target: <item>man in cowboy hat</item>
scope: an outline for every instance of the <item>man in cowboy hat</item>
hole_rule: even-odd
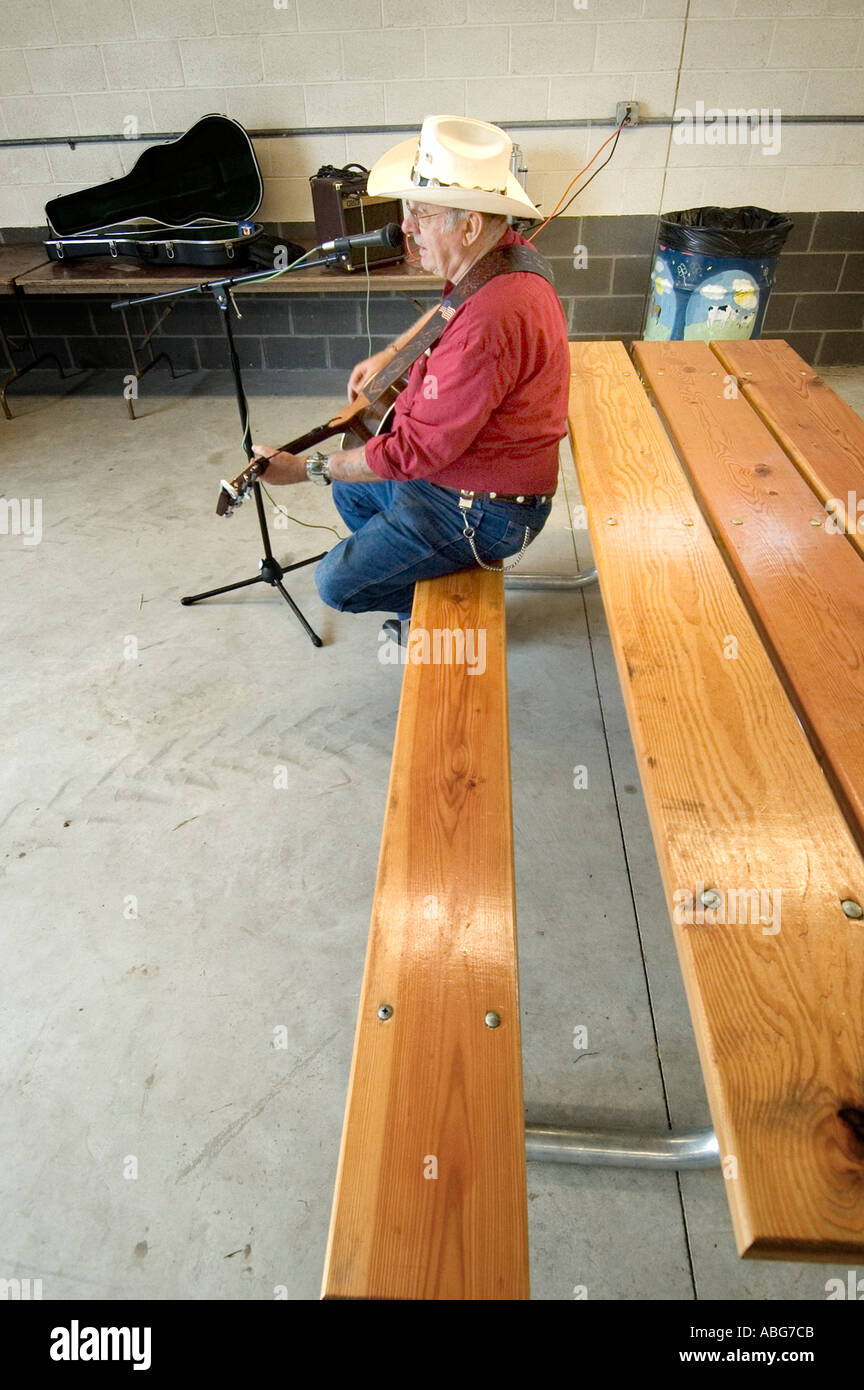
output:
[[[510,259],[533,267],[481,280],[487,270],[478,267],[481,285],[452,312],[436,343],[414,361],[407,386],[396,402],[392,428],[358,448],[331,454],[325,466],[257,444],[253,452],[269,459],[266,480],[276,484],[313,481],[333,484],[333,501],[353,535],[333,548],[316,568],[316,584],[323,601],[341,611],[387,610],[404,620],[410,616],[415,581],[479,564],[497,568],[506,557],[522,552],[546,523],[557,481],[557,448],[565,432],[569,366],[565,316],[545,263],[529,249]],[[368,193],[403,199],[403,231],[413,237],[423,268],[445,279],[444,301],[483,258],[506,247],[529,247],[507,218],[541,216],[509,169],[513,146],[504,131],[483,122],[459,117],[428,117],[418,138],[403,142],[383,156],[369,173]],[[417,324],[388,348],[357,364],[348,382],[352,399],[414,334]]]

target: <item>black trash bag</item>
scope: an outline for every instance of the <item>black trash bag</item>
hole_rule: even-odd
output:
[[[693,208],[662,215],[659,223],[658,242],[669,249],[696,254],[734,258],[778,256],[794,223],[786,215],[756,207],[748,206],[731,208],[715,207]]]

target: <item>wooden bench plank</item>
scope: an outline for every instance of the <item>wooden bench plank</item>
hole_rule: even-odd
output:
[[[827,529],[825,511],[800,473],[742,395],[727,400],[723,392],[723,370],[706,343],[634,343],[634,356],[654,396],[714,533],[724,551],[775,664],[845,812],[860,847],[864,847],[864,562],[840,531]]]
[[[738,382],[738,386],[823,504],[830,499],[840,504],[831,508],[839,526],[847,529],[852,544],[864,555],[864,421],[783,339],[733,341],[719,340],[710,344],[715,355]],[[847,500],[850,493],[855,498],[847,521]]]
[[[417,584],[409,656],[419,635],[437,630],[478,634],[461,664],[430,661],[406,664],[322,1290],[325,1298],[416,1299],[525,1299],[529,1294],[523,1094],[516,949],[503,577],[477,569]],[[393,1017],[380,1021],[379,1006],[391,1005]],[[489,1011],[500,1016],[500,1027],[486,1026]]]
[[[843,915],[841,899],[864,903],[864,865],[661,426],[621,343],[571,344],[570,432],[615,654],[720,1149],[739,1253],[758,1258],[852,1260],[864,1255],[864,928]],[[763,923],[731,924],[731,893],[769,892]],[[697,896],[702,886],[724,894],[722,910],[685,920],[687,891]],[[730,635],[738,644],[737,659],[723,659]],[[780,931],[770,930],[779,900]]]

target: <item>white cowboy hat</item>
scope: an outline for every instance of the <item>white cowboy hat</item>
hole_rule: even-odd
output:
[[[501,128],[475,119],[451,116],[429,116],[424,120],[419,137],[401,142],[380,158],[370,171],[367,188],[369,194],[469,210],[527,218],[542,218],[511,170],[512,142]]]

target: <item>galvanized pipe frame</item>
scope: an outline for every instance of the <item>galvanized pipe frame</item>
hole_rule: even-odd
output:
[[[136,143],[173,140],[180,138],[184,131],[168,132],[141,132],[133,136],[116,133],[107,133],[86,135],[9,138],[0,139],[0,148],[32,147],[62,145],[72,149],[78,144],[105,143]],[[247,130],[250,139],[265,139],[300,138],[308,136],[341,136],[359,134],[416,134],[419,122],[343,126],[261,129]],[[615,128],[618,123],[613,117],[606,116],[598,118],[584,118],[493,121],[506,130],[562,130],[582,128]],[[864,114],[809,115],[791,113],[780,117],[783,125],[832,124],[864,124]],[[641,116],[632,130],[644,126],[676,126],[684,123],[669,116]]]
[[[635,1133],[624,1131],[582,1130],[542,1124],[526,1124],[526,1160],[533,1162],[664,1170],[707,1169],[720,1167],[719,1145],[713,1127],[691,1130]],[[522,574],[505,576],[505,589],[578,590],[597,580],[597,570],[594,568],[577,574],[565,575]]]
[[[591,569],[586,571],[570,575],[518,574],[509,574],[505,576],[505,589],[559,591],[571,591],[583,588],[597,580],[597,569]]]
[[[625,1131],[581,1130],[537,1124],[526,1124],[526,1159],[533,1162],[662,1170],[714,1169],[721,1165],[719,1143],[712,1127],[690,1130],[634,1133]]]
[[[654,1170],[673,1170],[712,1169],[720,1166],[719,1145],[713,1127],[691,1130],[635,1133],[624,1131],[582,1130],[542,1124],[526,1124],[526,1161],[587,1166],[622,1167]],[[534,574],[508,575],[505,579],[505,589],[578,590],[597,580],[597,568],[572,575],[544,575]]]

